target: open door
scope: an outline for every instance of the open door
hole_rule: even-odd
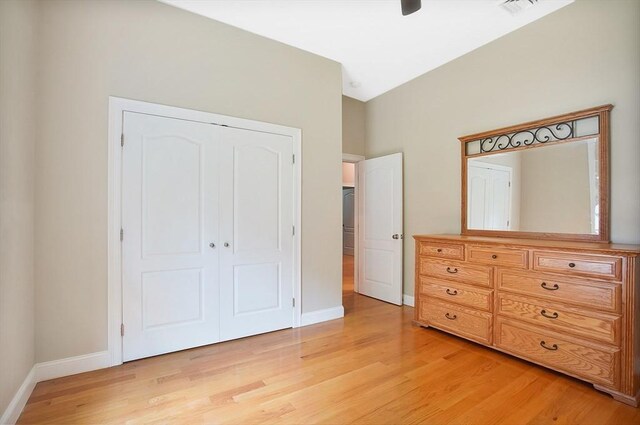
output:
[[[358,198],[359,206],[359,252],[358,267],[360,279],[359,290],[361,294],[402,306],[403,224],[403,177],[402,173],[403,161],[402,152],[386,156],[359,162],[358,166],[359,184]]]

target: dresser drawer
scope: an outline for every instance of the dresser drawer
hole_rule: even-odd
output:
[[[619,365],[620,351],[615,348],[590,342],[534,327],[506,320],[498,316],[496,323],[496,347],[526,359],[565,373],[596,383],[600,383],[607,386],[617,388],[619,380]]]
[[[501,248],[496,248],[481,246],[475,246],[471,245],[467,247],[467,258],[468,262],[507,267],[526,268],[528,267],[528,250]]]
[[[419,255],[431,256],[432,257],[459,260],[464,260],[464,245],[458,244],[453,244],[434,242],[419,242]]]
[[[560,332],[564,332],[606,343],[618,345],[620,341],[620,316],[595,312],[548,302],[539,299],[498,292],[497,313]]]
[[[450,282],[422,276],[420,279],[420,293],[432,297],[441,299],[447,302],[450,302],[487,311],[492,311],[493,294],[493,290],[483,289],[473,286]]]
[[[492,287],[492,281],[493,269],[489,267],[477,265],[472,265],[462,262],[440,260],[420,257],[420,274],[440,278],[448,279],[460,282],[488,287]]]
[[[622,258],[601,255],[579,254],[556,252],[549,252],[533,251],[533,269],[545,272],[564,273],[562,274],[592,277],[617,280],[620,281],[622,277]]]
[[[518,272],[499,269],[497,273],[497,289],[527,295],[532,295],[539,298],[576,305],[599,310],[620,313],[621,309],[621,285],[619,284],[556,276],[530,272]]]
[[[442,302],[432,298],[426,297],[421,301],[420,312],[420,317],[421,321],[426,322],[431,326],[486,344],[490,345],[492,338],[492,315],[487,313],[453,304]]]

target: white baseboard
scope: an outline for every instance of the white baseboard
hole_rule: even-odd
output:
[[[37,382],[36,379],[36,367],[34,366],[30,371],[0,418],[0,425],[11,425],[15,424],[24,408]]]
[[[330,308],[301,314],[300,326],[305,326],[336,319],[344,317],[344,307],[342,306]]]
[[[57,378],[109,367],[111,359],[110,355],[108,351],[93,353],[46,362],[35,364],[36,374],[36,382],[44,381]]]
[[[414,307],[414,296],[409,296],[405,294],[403,294],[403,304],[406,305],[413,307]]]
[[[103,351],[90,354],[35,364],[23,382],[5,411],[0,418],[0,425],[13,425],[18,419],[36,384],[43,381],[109,367],[111,359],[108,351]]]

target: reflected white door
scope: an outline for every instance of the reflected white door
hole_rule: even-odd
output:
[[[511,225],[510,219],[511,209],[511,179],[512,171],[511,167],[493,164],[477,162],[469,165],[467,172],[468,176],[468,229],[498,230],[509,230]]]
[[[221,214],[221,280],[220,297],[221,339],[226,340],[291,327],[293,322],[293,142],[291,137],[226,127],[217,127],[224,142],[221,146],[220,178],[221,184],[220,202],[224,207]]]
[[[343,188],[343,255],[354,255],[354,209],[355,203],[354,188]]]
[[[402,208],[403,204],[403,177],[402,172],[403,162],[402,153],[395,154],[359,162],[359,274],[360,278],[359,293],[395,304],[402,305],[403,220]]]
[[[212,125],[135,113],[124,113],[124,130],[126,143],[123,149],[122,176],[122,224],[125,236],[122,244],[123,262],[122,290],[123,296],[123,322],[126,326],[123,340],[123,357],[125,361],[212,343],[219,341],[218,247],[212,248],[208,244],[218,242],[218,204],[217,143],[214,143]]]

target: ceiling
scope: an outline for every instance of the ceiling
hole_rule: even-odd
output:
[[[364,101],[369,100],[408,81],[573,2],[573,0],[542,0],[514,15],[499,6],[505,0],[422,0],[422,9],[410,16],[401,16],[400,0],[159,0],[166,3],[342,63],[343,94]],[[523,4],[529,4],[529,0],[518,0]]]

